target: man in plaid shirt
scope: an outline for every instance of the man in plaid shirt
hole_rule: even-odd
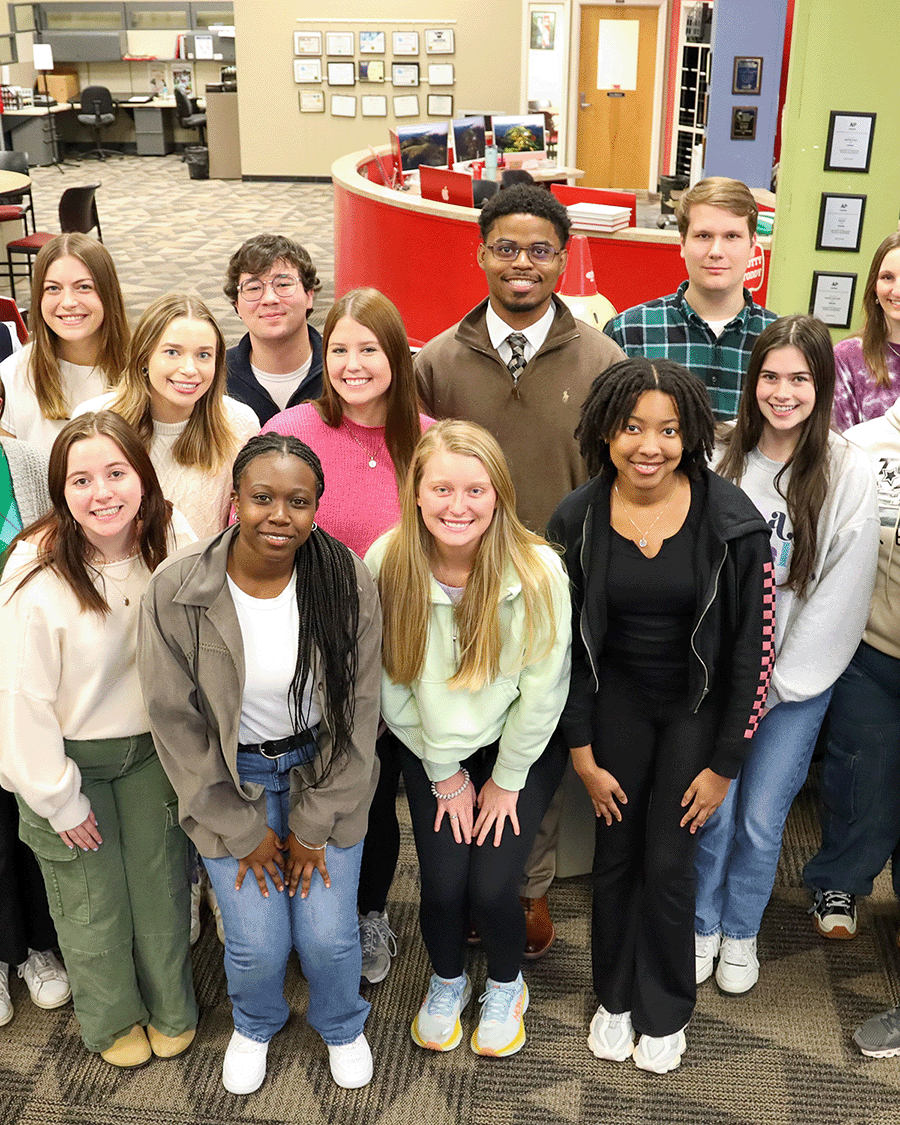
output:
[[[706,383],[716,418],[724,420],[736,416],[743,377],[757,336],[777,315],[755,303],[742,283],[756,240],[757,205],[745,183],[724,177],[711,177],[700,181],[682,196],[677,207],[677,218],[688,278],[675,293],[628,309],[611,320],[604,330],[629,356],[664,357],[684,364]]]

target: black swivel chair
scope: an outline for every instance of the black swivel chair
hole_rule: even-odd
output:
[[[197,112],[196,99],[189,99],[181,87],[176,86],[174,92],[178,121],[184,129],[199,129],[199,145],[205,145],[205,129],[207,118],[205,113]]]
[[[88,233],[96,228],[98,240],[102,242],[102,232],[94,194],[101,184],[97,184],[68,188],[61,195],[58,208],[61,233],[79,232]],[[31,282],[33,261],[40,249],[55,236],[52,232],[41,231],[7,242],[7,272],[13,297],[15,299],[15,280],[27,278]],[[13,254],[25,256],[28,274],[14,272]]]
[[[101,144],[101,129],[110,126],[115,120],[115,104],[109,89],[101,86],[90,86],[81,91],[80,98],[80,111],[77,115],[78,122],[93,129],[95,148],[87,152],[84,156],[92,156],[99,160],[105,160],[108,155],[123,155],[110,149],[103,148]]]
[[[27,235],[30,217],[32,231],[36,230],[31,185],[26,187],[0,194],[0,221],[8,221],[21,218]],[[27,153],[0,150],[0,170],[19,173],[26,176],[30,176]]]

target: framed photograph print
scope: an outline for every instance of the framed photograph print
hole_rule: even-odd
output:
[[[354,32],[330,32],[326,33],[326,54],[330,56],[353,56],[354,52]]]
[[[392,33],[392,50],[394,55],[405,56],[415,56],[419,54],[419,33],[416,31],[401,31]]]
[[[429,64],[428,69],[428,81],[430,85],[445,86],[452,86],[455,80],[454,75],[454,67],[452,63],[449,64],[444,63],[440,64]]]
[[[383,60],[359,60],[359,82],[382,83],[385,81],[385,65]]]
[[[732,106],[731,140],[754,140],[756,136],[757,119],[758,111],[757,107]]]
[[[322,55],[322,32],[294,32],[294,55]]]
[[[876,114],[872,112],[855,114],[833,110],[830,115],[824,170],[868,173],[870,165]]]
[[[414,117],[419,115],[419,108],[418,95],[397,95],[393,96],[393,108],[395,117]]]
[[[453,96],[441,94],[429,94],[427,98],[427,112],[429,116],[452,117],[453,113]]]
[[[363,117],[387,117],[387,97],[383,95],[365,95],[361,97],[361,113]]]
[[[531,11],[530,48],[534,50],[555,50],[555,35],[556,13]]]
[[[328,85],[333,86],[343,85],[348,86],[354,85],[356,80],[355,73],[355,62],[328,62],[327,67],[327,77]]]
[[[360,54],[385,54],[385,33],[382,31],[359,31],[359,50]]]
[[[295,59],[293,63],[294,71],[294,82],[301,83],[322,82],[322,73],[321,62],[319,59],[311,60]]]
[[[425,44],[426,54],[447,54],[454,53],[454,31],[450,29],[439,29],[424,30]]]
[[[392,65],[392,84],[396,87],[415,87],[419,85],[419,63],[398,63],[394,62]]]
[[[809,308],[809,312],[831,327],[846,328],[850,327],[857,274],[814,271]]]
[[[816,250],[830,250],[856,252],[860,250],[861,236],[867,195],[858,195],[822,192],[816,246]]]
[[[335,117],[356,117],[356,97],[344,95],[331,95],[331,115]]]
[[[324,93],[320,90],[303,90],[299,92],[299,107],[301,113],[324,113],[325,106]]]
[[[761,78],[763,63],[763,57],[746,57],[734,56],[733,70],[732,93],[736,95],[745,95],[758,96],[761,92]]]

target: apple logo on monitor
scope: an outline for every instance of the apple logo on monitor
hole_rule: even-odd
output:
[[[441,198],[445,201],[449,201],[449,194],[447,186],[443,186],[441,192]]]

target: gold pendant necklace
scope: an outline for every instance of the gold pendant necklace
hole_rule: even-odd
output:
[[[377,447],[375,452],[370,451],[366,447],[352,432],[347,425],[345,429],[348,435],[363,451],[368,456],[368,466],[371,468],[376,468],[378,463],[376,459]]]

